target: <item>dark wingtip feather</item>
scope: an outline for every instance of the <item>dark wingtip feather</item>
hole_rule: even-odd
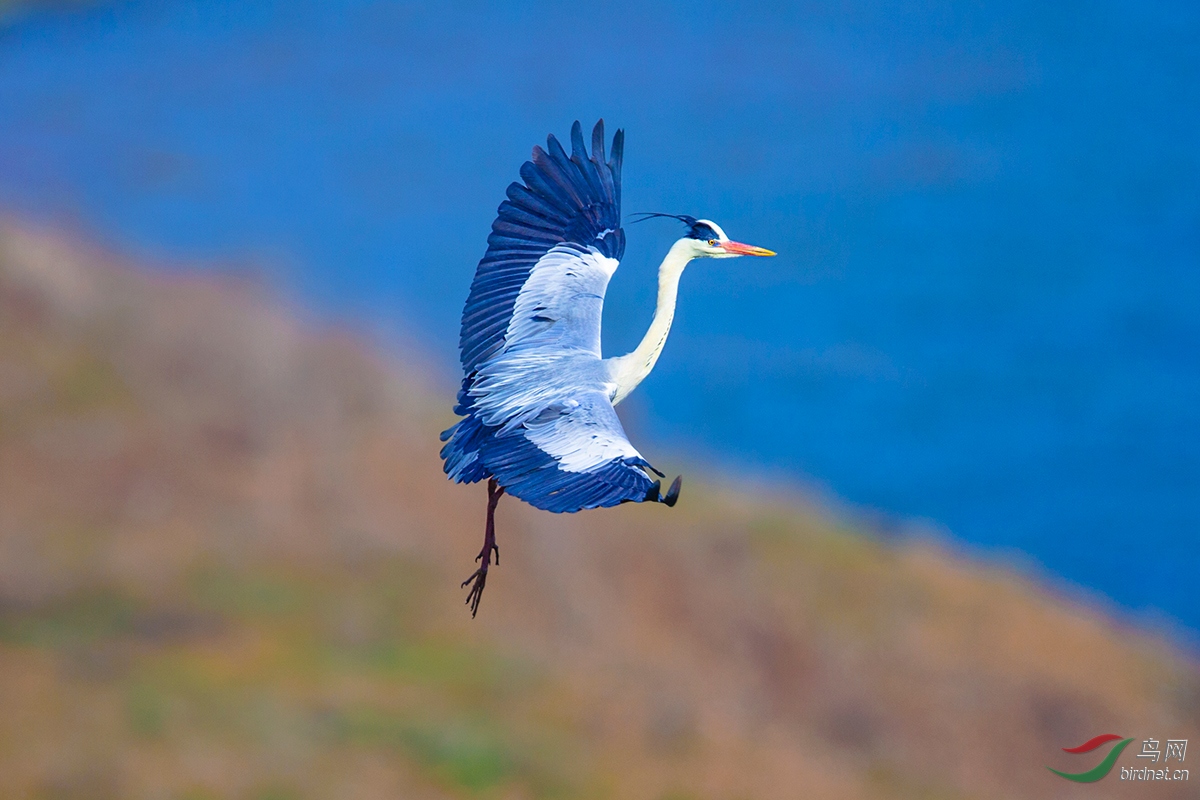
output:
[[[669,507],[674,507],[678,499],[681,490],[682,476],[678,476],[672,483],[662,501],[665,504]]]
[[[623,129],[618,129],[613,139],[610,161],[608,162],[615,175],[619,175],[623,159],[624,132]]]
[[[572,157],[584,160],[588,157],[584,141],[580,122],[577,119],[573,124],[571,130]]]
[[[548,153],[560,168],[569,160],[564,149],[555,136],[551,135],[548,141]]]
[[[592,136],[592,158],[596,163],[601,164],[605,163],[605,140],[603,119],[601,118],[597,122],[593,129]]]

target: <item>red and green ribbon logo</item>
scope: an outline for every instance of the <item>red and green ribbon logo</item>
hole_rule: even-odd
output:
[[[1097,766],[1090,770],[1079,773],[1069,773],[1046,767],[1052,772],[1068,780],[1079,783],[1089,783],[1098,781],[1105,777],[1111,770],[1120,754],[1134,739],[1124,738],[1114,734],[1102,734],[1076,747],[1070,748],[1063,748],[1064,752],[1075,754],[1088,753],[1110,742],[1120,740]]]

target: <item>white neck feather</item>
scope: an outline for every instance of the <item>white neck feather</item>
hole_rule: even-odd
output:
[[[658,277],[659,286],[656,310],[649,329],[636,349],[626,355],[608,359],[610,373],[617,387],[612,401],[615,405],[625,398],[652,370],[663,348],[672,323],[676,305],[679,280],[686,266],[696,255],[695,249],[690,240],[685,238],[678,241],[674,244],[660,266]]]

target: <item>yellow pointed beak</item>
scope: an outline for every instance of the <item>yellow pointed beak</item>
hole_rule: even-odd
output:
[[[719,246],[726,252],[737,255],[760,256],[776,256],[775,252],[764,248],[733,241],[721,242]]]

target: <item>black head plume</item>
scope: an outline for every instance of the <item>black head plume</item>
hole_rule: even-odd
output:
[[[641,222],[649,219],[658,217],[676,219],[683,222],[689,229],[686,237],[700,240],[721,239],[716,231],[706,223],[688,215],[678,215],[655,212],[637,212],[638,219],[632,219],[631,223]]]

